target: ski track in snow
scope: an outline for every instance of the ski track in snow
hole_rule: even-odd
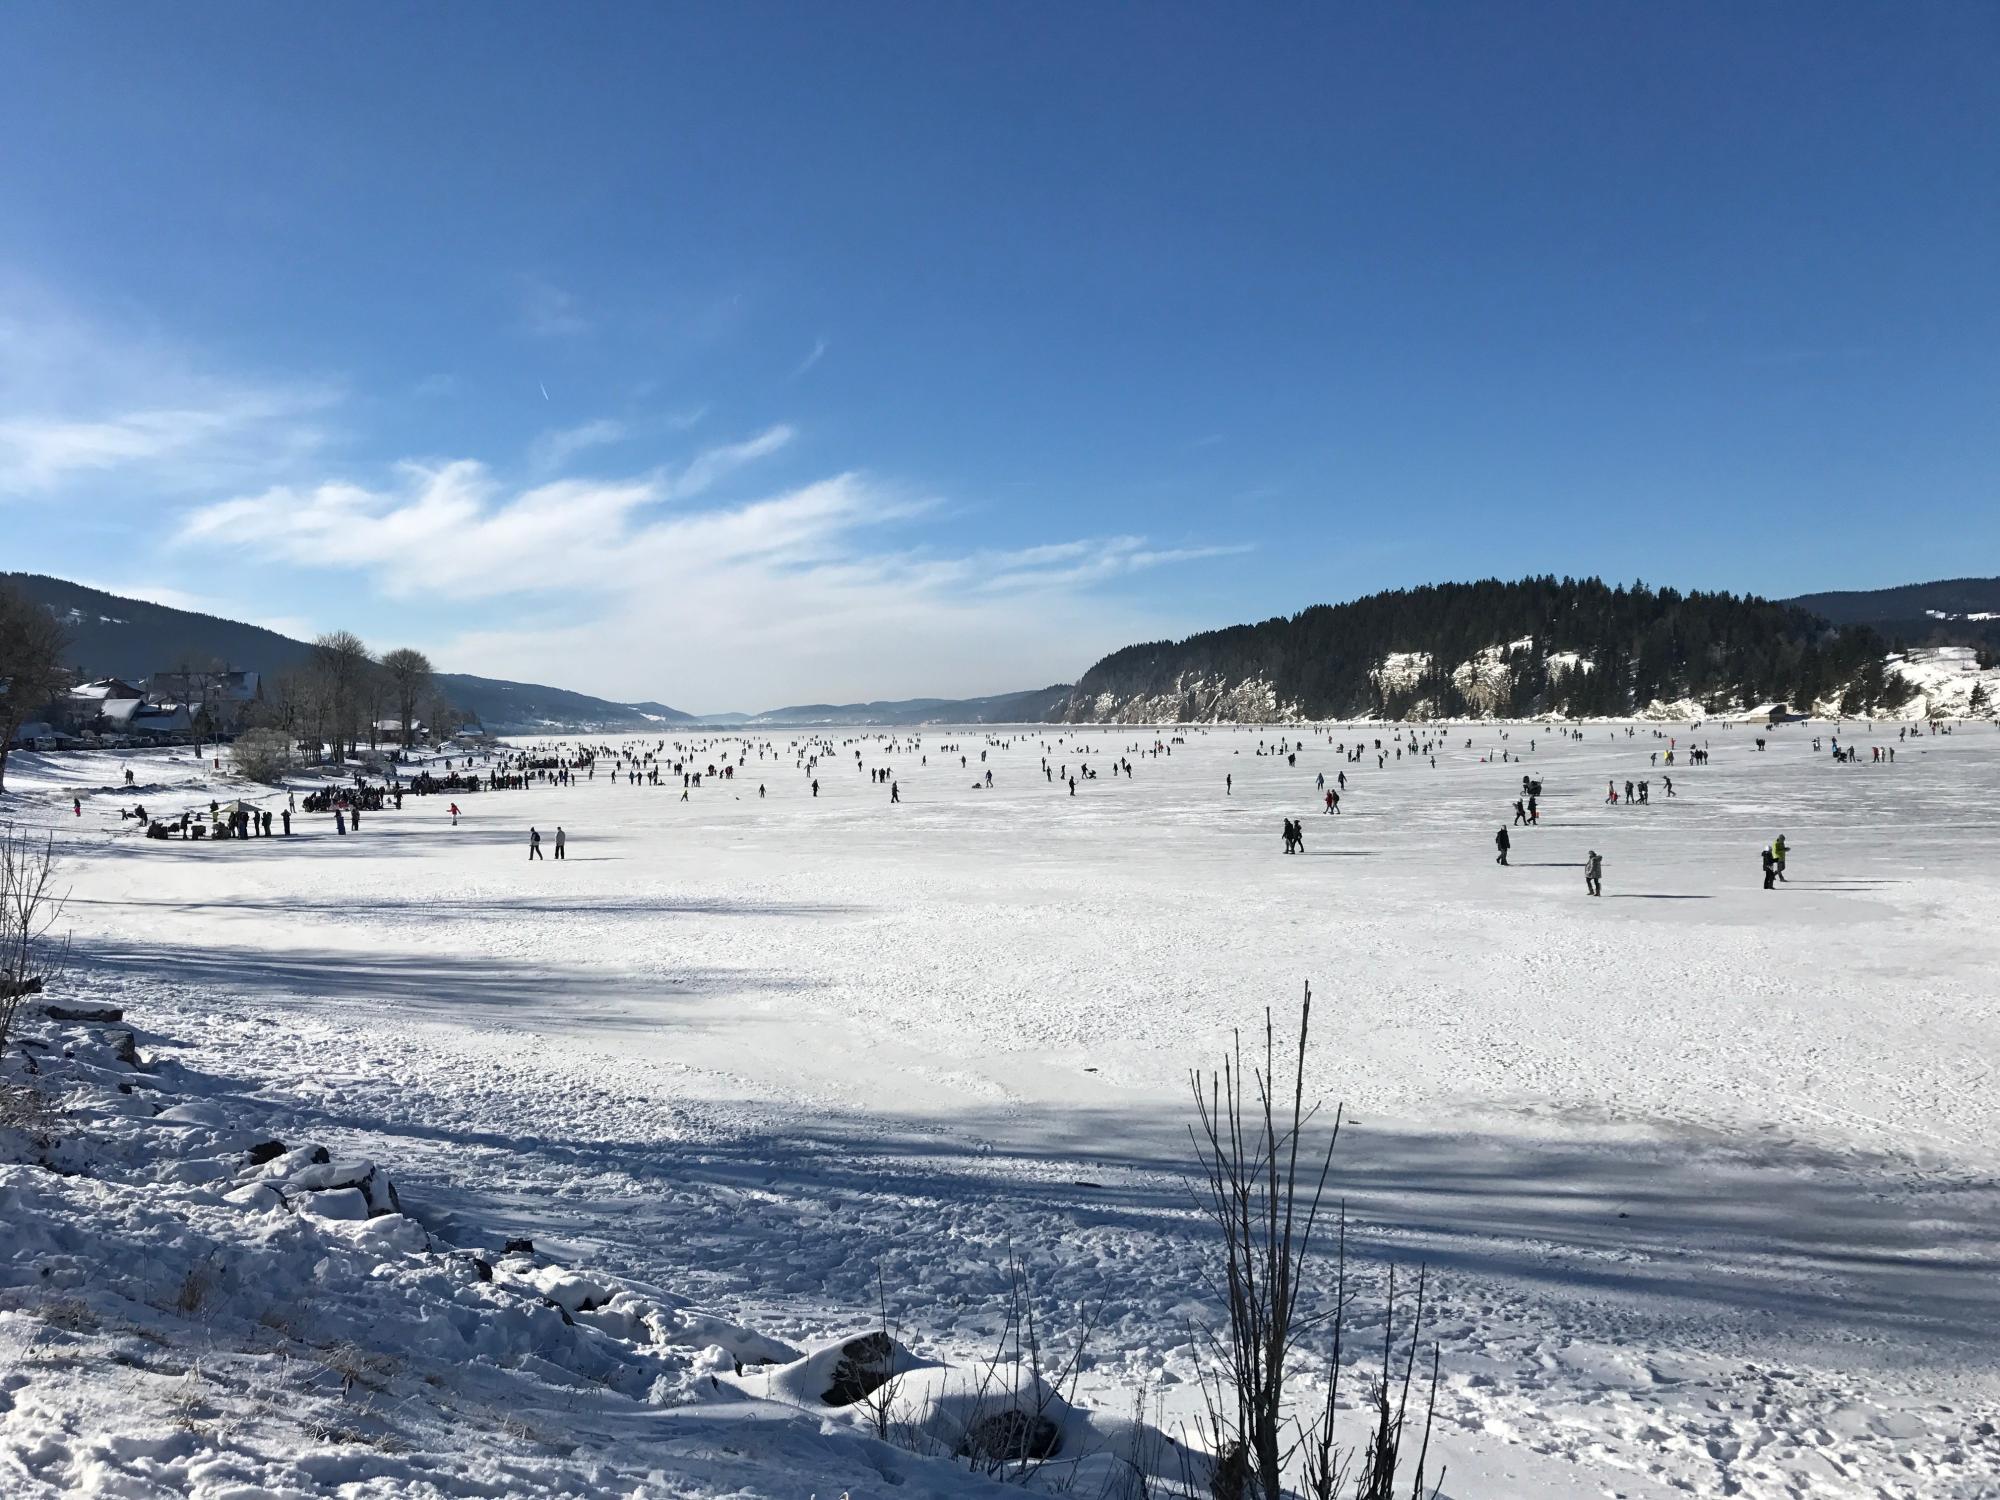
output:
[[[1206,1243],[1184,1181],[1186,1076],[1274,1006],[1282,1034],[1307,977],[1317,995],[1310,1088],[1349,1112],[1335,1171],[1370,1295],[1387,1265],[1432,1267],[1445,1375],[1438,1444],[1454,1495],[1974,1496],[2000,1493],[1994,979],[2000,947],[2000,733],[1980,724],[1899,744],[1896,765],[1837,766],[1809,745],[1825,726],[1703,728],[1587,726],[1579,743],[1530,727],[1447,730],[1436,760],[1347,761],[1299,726],[1190,732],[1169,758],[1137,755],[1156,735],[1132,726],[830,735],[814,800],[782,734],[758,735],[736,780],[694,790],[610,783],[464,796],[457,830],[433,796],[336,839],[326,818],[300,817],[298,838],[213,846],[144,842],[115,810],[138,799],[157,815],[245,789],[183,753],[134,757],[141,792],[114,791],[125,757],[15,756],[5,814],[51,825],[72,845],[78,993],[124,1007],[159,1047],[259,1109],[275,1135],[321,1141],[389,1165],[412,1215],[440,1236],[474,1248],[525,1234],[566,1262],[664,1286],[774,1337],[805,1343],[869,1325],[880,1271],[893,1318],[916,1348],[963,1355],[993,1334],[1011,1246],[1052,1294],[1103,1308],[1086,1395],[1126,1410],[1143,1385],[1184,1414]],[[1544,826],[1514,830],[1513,868],[1494,867],[1492,831],[1509,821],[1531,737]],[[1792,843],[1789,886],[1761,891],[1757,849],[1779,831]],[[525,828],[562,822],[572,857],[528,865]],[[1648,765],[1669,737],[1712,746],[1710,767]],[[1649,805],[1606,807],[1605,780],[1650,780]],[[1049,761],[1101,770],[1071,797],[1038,770]],[[1341,815],[1320,815],[1313,776],[1346,771]],[[1582,895],[1585,849],[1605,855],[1605,900]],[[1304,819],[1305,856],[1279,853],[1280,817]],[[1896,744],[1893,726],[1845,726],[1853,744]],[[902,805],[854,766],[893,765]],[[1258,747],[1300,744],[1296,769]],[[1368,725],[1328,736],[1398,742]]]

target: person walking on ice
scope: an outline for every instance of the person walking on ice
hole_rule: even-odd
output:
[[[1496,832],[1495,843],[1497,851],[1496,863],[1503,866],[1508,865],[1508,858],[1511,842],[1507,828],[1503,826]]]
[[[1761,857],[1763,872],[1763,889],[1768,890],[1774,889],[1774,880],[1777,870],[1775,858],[1770,847],[1766,846],[1761,852]]]
[[[1594,897],[1601,896],[1602,856],[1593,850],[1587,853],[1586,866],[1586,883],[1587,893]]]
[[[566,837],[565,832],[560,824],[555,831],[554,844],[554,858],[558,860],[565,860]]]
[[[1788,846],[1784,835],[1780,834],[1774,841],[1770,850],[1775,868],[1777,881],[1788,883],[1785,871],[1788,852]]]
[[[544,858],[541,848],[541,837],[538,830],[531,825],[529,845],[529,858],[531,862]]]

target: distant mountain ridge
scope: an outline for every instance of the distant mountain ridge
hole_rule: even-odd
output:
[[[1049,722],[1054,711],[1068,700],[1072,688],[1066,683],[1041,689],[966,699],[923,698],[838,705],[826,704],[797,705],[753,715],[712,716],[702,722],[745,726],[890,725],[1013,723]]]
[[[2000,649],[2000,577],[1943,580],[1874,590],[1836,591],[1804,595],[1785,601],[1837,624],[1866,625],[1893,643],[1914,647],[1960,645]]]
[[[555,687],[439,671],[435,680],[447,699],[489,729],[504,732],[597,732],[642,733],[667,729],[877,724],[1040,722],[1069,694],[1068,684],[1026,692],[968,699],[926,698],[862,704],[799,705],[752,714],[725,714],[704,718],[652,700],[622,703]],[[263,627],[122,596],[45,575],[11,572],[1,575],[62,620],[71,634],[72,664],[85,678],[117,677],[138,683],[155,673],[220,662],[232,668],[275,675],[307,663],[312,646]]]
[[[653,701],[619,702],[543,685],[440,672],[436,681],[448,699],[494,732],[563,734],[946,724],[1160,722],[1569,715],[1607,717],[1650,712],[1669,717],[1736,711],[1772,703],[1854,713],[1924,708],[1953,713],[1983,677],[1982,705],[2000,696],[2000,678],[1975,666],[2000,648],[2000,579],[1960,579],[1881,590],[1807,595],[1788,601],[1543,577],[1390,591],[1269,620],[1124,648],[1101,659],[1075,683],[993,696],[793,705],[768,711],[699,716]],[[214,662],[275,675],[310,659],[311,646],[265,628],[124,597],[41,575],[3,575],[64,620],[71,630],[74,665],[87,676],[143,677]],[[1888,654],[1891,643],[1937,659],[1936,647],[1972,647],[1950,671]]]

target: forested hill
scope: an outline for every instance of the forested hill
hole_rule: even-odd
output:
[[[1059,717],[1070,722],[1504,716],[1727,712],[1767,703],[1835,704],[1852,713],[1893,706],[1909,696],[1909,685],[1884,669],[1884,641],[1866,626],[1837,627],[1802,609],[1749,596],[1606,585],[1601,580],[1541,577],[1400,589],[1263,622],[1126,648],[1104,658],[1081,677]]]
[[[263,627],[117,595],[49,576],[10,572],[0,576],[52,612],[63,623],[69,639],[69,665],[85,678],[116,676],[138,684],[155,672],[222,667],[257,671],[271,678],[308,662],[312,646]],[[643,732],[667,725],[692,723],[691,716],[657,702],[619,703],[548,686],[440,672],[436,684],[453,706],[492,729],[532,731],[547,728],[580,728]]]
[[[1943,580],[1874,590],[1831,592],[1807,595],[1787,601],[1838,624],[1860,624],[1871,628],[1892,643],[1920,647],[1932,645],[1968,645],[1993,653],[2000,652],[2000,577]]]

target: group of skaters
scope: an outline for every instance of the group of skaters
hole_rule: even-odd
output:
[[[1624,784],[1623,802],[1626,806],[1650,803],[1650,781],[1642,779],[1635,782],[1629,779]],[[1618,805],[1621,800],[1615,780],[1608,780],[1606,803],[1610,805]],[[1672,798],[1676,796],[1671,777],[1662,777],[1666,797]]]
[[[121,812],[121,818],[134,815],[145,824],[145,835],[148,839],[189,841],[242,839],[274,836],[274,814],[269,810],[249,807],[239,802],[227,808],[212,802],[209,816],[205,821],[193,810],[183,811],[177,819],[148,821],[143,806],[128,814]],[[292,809],[288,806],[279,810],[275,816],[285,838],[291,835]]]

